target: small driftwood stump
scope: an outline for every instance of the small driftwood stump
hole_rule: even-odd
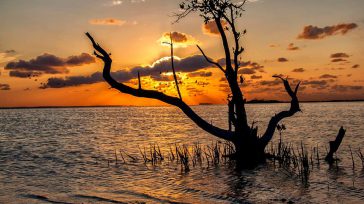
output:
[[[329,143],[329,147],[330,149],[326,157],[325,156],[325,161],[326,161],[331,164],[334,162],[333,154],[337,151],[342,141],[344,136],[345,136],[346,130],[342,127],[341,127],[337,136],[336,137],[335,141],[330,141]]]

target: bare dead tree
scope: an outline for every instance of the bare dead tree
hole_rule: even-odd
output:
[[[240,88],[238,80],[238,73],[240,66],[240,56],[244,52],[244,48],[240,44],[240,39],[246,32],[245,30],[241,32],[236,28],[236,19],[242,16],[245,1],[238,3],[234,3],[230,0],[185,0],[179,5],[183,12],[176,14],[176,23],[191,13],[196,12],[203,18],[205,23],[212,21],[216,23],[220,35],[224,50],[225,60],[224,66],[214,61],[205,54],[201,47],[197,46],[206,60],[214,66],[218,67],[224,74],[228,82],[231,92],[231,97],[228,104],[229,116],[229,122],[234,128],[227,130],[222,129],[207,122],[194,112],[181,98],[169,96],[163,93],[152,90],[145,90],[140,86],[136,89],[119,82],[112,78],[110,73],[112,61],[109,54],[98,44],[97,44],[89,33],[85,33],[91,41],[95,50],[94,54],[104,62],[103,77],[110,84],[112,88],[116,89],[123,93],[134,95],[132,96],[156,99],[179,108],[197,125],[204,130],[217,137],[233,143],[236,151],[234,155],[229,156],[240,160],[247,164],[254,164],[261,161],[265,158],[264,149],[273,137],[277,125],[282,119],[293,116],[296,112],[300,111],[299,102],[297,95],[300,83],[297,84],[294,90],[291,89],[288,79],[285,79],[280,76],[274,76],[282,81],[287,92],[291,99],[291,105],[289,110],[283,111],[272,117],[264,134],[260,138],[257,134],[257,127],[253,124],[249,126],[245,107],[246,101]],[[230,46],[227,33],[231,31],[234,45]]]

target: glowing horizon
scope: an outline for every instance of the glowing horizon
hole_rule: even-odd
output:
[[[206,62],[195,45],[199,44],[210,58],[224,63],[222,46],[213,23],[204,24],[202,19],[197,16],[187,17],[178,23],[170,24],[174,19],[171,14],[178,11],[178,1],[149,0],[143,1],[124,1],[118,5],[111,0],[81,2],[68,0],[60,2],[36,1],[22,1],[20,5],[10,0],[0,2],[0,21],[5,28],[0,34],[0,107],[54,106],[149,105],[163,105],[163,103],[149,99],[137,98],[111,90],[101,77],[103,64],[92,55],[93,49],[83,32],[89,31],[112,55],[113,63],[113,73],[116,79],[137,88],[137,71],[141,71],[143,88],[162,91],[170,95],[176,96],[170,65],[170,48],[162,43],[172,36],[175,43],[175,59],[178,78],[181,82],[180,88],[184,99],[187,103],[195,105],[201,103],[226,104],[226,98],[229,90],[222,72]],[[292,79],[293,83],[302,82],[302,88],[299,95],[301,101],[343,100],[364,99],[363,47],[361,43],[364,39],[364,16],[361,11],[364,2],[359,0],[351,0],[344,2],[340,0],[317,2],[313,0],[302,2],[262,0],[247,3],[245,15],[238,21],[239,28],[248,30],[242,41],[245,51],[241,60],[242,66],[240,70],[246,80],[242,88],[247,99],[284,100],[289,99],[281,83],[270,77],[275,74],[282,74]],[[334,16],[330,14],[340,11],[340,15]]]

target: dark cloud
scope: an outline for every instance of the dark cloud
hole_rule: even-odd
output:
[[[288,62],[288,59],[283,57],[280,57],[280,59],[279,57],[277,61],[280,62]]]
[[[290,43],[287,48],[287,50],[293,51],[301,49],[299,47],[294,45],[294,43]]]
[[[351,91],[349,90],[354,91],[363,90],[363,86],[359,86],[345,85],[335,85],[331,87],[331,89],[337,91],[341,91],[345,92],[346,91]]]
[[[243,61],[241,62],[240,63],[240,68],[238,72],[240,74],[252,74],[256,73],[256,71],[262,72],[266,72],[264,70],[264,66],[259,64],[260,63],[249,61]],[[225,58],[221,58],[223,59],[219,59],[218,62],[220,65],[224,66],[226,65],[226,61]]]
[[[324,89],[328,87],[328,81],[326,80],[314,80],[308,81],[310,80],[306,80],[301,84],[305,85],[309,85],[313,88],[320,89]]]
[[[8,84],[1,84],[0,82],[0,91],[6,91],[10,90],[10,85]]]
[[[331,62],[348,62],[347,59],[344,58],[349,58],[350,56],[348,54],[340,52],[341,53],[335,53],[330,55],[330,58],[332,58]]]
[[[248,62],[241,62],[241,67],[244,68],[249,68],[255,70],[255,71],[264,72],[263,68],[265,67],[256,62],[246,61]]]
[[[327,81],[325,80],[315,80],[309,81],[308,80],[304,81],[304,84],[307,85],[326,85],[327,83]]]
[[[264,66],[259,64],[259,63],[251,61],[239,61],[241,69],[242,68],[251,68],[255,70],[257,70],[263,72],[264,72],[263,70]],[[225,58],[222,58],[217,61],[220,65],[224,66],[226,65],[226,61]],[[230,60],[233,61],[233,60],[234,59]]]
[[[337,76],[328,74],[323,74],[325,75],[322,75],[318,78],[323,79],[334,79],[339,78]]]
[[[59,78],[53,77],[48,79],[47,83],[41,85],[40,89],[53,88],[62,88],[67,87],[78,86],[88,84],[92,84],[100,82],[104,81],[103,80],[102,73],[100,72],[96,72],[89,76],[74,76],[63,78]],[[111,74],[114,78],[115,79],[120,82],[124,82],[128,81],[134,77],[135,76],[132,76],[130,72],[126,71],[115,71],[117,72],[112,72]]]
[[[298,39],[321,39],[329,36],[341,34],[343,35],[354,29],[358,27],[358,25],[354,23],[350,23],[348,24],[340,24],[331,26],[327,26],[322,28],[315,26],[309,25],[304,27],[303,31],[298,37]]]
[[[201,55],[195,55],[183,59],[177,60],[179,59],[175,59],[174,64],[176,72],[194,72],[203,69],[211,67],[211,64],[207,62],[205,58]],[[151,66],[138,66],[131,69],[130,71],[133,75],[137,75],[138,70],[142,76],[152,76],[150,75],[158,76],[160,73],[165,72],[171,72],[171,60],[167,58],[158,61]]]
[[[303,68],[295,68],[297,69],[293,69],[292,72],[296,72],[301,73],[307,71]]]
[[[188,74],[188,77],[208,77],[212,76],[212,72],[198,71],[200,72],[193,72]]]
[[[171,76],[161,75],[162,73],[171,72],[171,62],[169,58],[165,58],[154,63],[153,66],[139,66],[132,68],[129,70],[123,70],[110,73],[117,81],[122,82],[126,82],[137,77],[138,71],[142,77],[149,76],[153,79],[157,81],[172,81],[173,77]],[[97,72],[89,76],[74,76],[63,78],[49,78],[47,82],[41,85],[41,88],[60,88],[74,86],[79,86],[85,84],[92,84],[104,81],[103,80],[101,72]],[[186,73],[199,71],[199,70],[211,67],[211,65],[207,62],[203,56],[199,55],[193,56],[178,60],[177,58],[175,61],[175,66],[176,72],[186,72]]]
[[[256,72],[254,69],[250,68],[242,68],[244,69],[240,69],[238,72],[238,74],[244,74],[249,75],[257,73]]]
[[[215,35],[219,35],[220,33],[215,22],[216,21],[209,21],[205,24],[203,24],[202,30],[203,28],[203,33],[208,34]],[[223,28],[225,28],[227,26],[227,22],[225,21],[221,21]]]
[[[155,81],[161,81],[165,82],[174,81],[174,79],[173,75],[152,75],[151,78]],[[177,80],[180,80],[180,77],[177,76]]]
[[[332,62],[347,62],[347,60],[345,59],[339,58],[335,58],[330,61]]]
[[[360,65],[358,64],[356,64],[351,67],[355,69],[360,67]]]
[[[94,57],[86,53],[82,53],[81,55],[75,56],[71,56],[67,58],[65,62],[66,66],[81,66],[79,65],[94,63],[95,61]]]
[[[5,53],[8,54],[15,54],[16,52],[16,51],[12,49],[13,50],[5,50]]]
[[[87,53],[83,53],[78,56],[71,56],[67,58],[61,58],[54,55],[48,54],[46,53],[42,55],[28,61],[20,60],[16,62],[12,62],[8,63],[5,67],[6,70],[10,70],[11,76],[18,77],[24,77],[25,75],[32,76],[36,75],[38,76],[42,74],[60,74],[69,72],[68,67],[78,66],[86,64],[94,63],[95,59]]]
[[[344,53],[340,52],[342,53],[337,53],[331,54],[331,56],[329,57],[334,58],[349,58],[350,56],[348,54]]]
[[[264,80],[259,82],[260,85],[265,86],[276,86],[282,83],[279,79],[276,79],[272,80]]]
[[[41,75],[42,74],[41,72],[29,71],[20,71],[14,70],[16,71],[10,71],[9,74],[10,77],[27,78],[37,77]]]
[[[261,79],[263,77],[259,75],[253,75],[252,74],[251,79]]]
[[[49,78],[46,84],[42,84],[40,88],[44,89],[47,88],[61,88],[66,87],[77,86],[85,84],[90,84],[97,83],[102,81],[102,74],[101,72],[97,72],[89,76],[74,76],[63,78],[54,78],[56,77]]]

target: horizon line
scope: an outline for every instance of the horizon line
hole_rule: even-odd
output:
[[[38,109],[57,108],[97,108],[118,107],[168,107],[171,105],[119,105],[88,105],[84,106],[18,106],[0,107],[0,111],[2,109]],[[364,102],[364,99],[354,99],[352,100],[330,100],[304,101],[299,102],[301,103],[319,103],[340,102]],[[263,104],[282,103],[290,103],[290,101],[267,100],[258,100],[254,99],[254,100],[249,101],[245,104]],[[211,103],[205,103],[203,102],[196,105],[189,105],[192,106],[221,105],[225,105],[227,104]]]

